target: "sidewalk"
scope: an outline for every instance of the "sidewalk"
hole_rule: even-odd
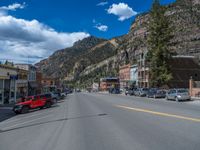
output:
[[[196,101],[200,101],[200,97],[191,97],[192,100]]]
[[[107,91],[100,91],[96,93],[105,94],[109,94],[109,92]]]

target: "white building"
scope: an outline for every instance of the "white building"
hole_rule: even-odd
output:
[[[136,65],[132,65],[130,68],[130,81],[136,85],[134,86],[138,86],[138,66]]]
[[[94,91],[98,91],[99,89],[99,83],[93,83],[92,86],[92,90]]]

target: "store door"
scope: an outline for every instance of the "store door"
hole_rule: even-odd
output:
[[[3,97],[4,104],[8,104],[9,103],[10,95],[10,80],[4,80],[4,99]]]
[[[0,104],[3,104],[3,94],[4,88],[2,87],[4,87],[3,83],[4,84],[2,79],[0,79]]]

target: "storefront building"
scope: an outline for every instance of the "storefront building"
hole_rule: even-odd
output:
[[[38,71],[37,70],[36,75],[37,88],[36,93],[38,94],[42,94],[42,73]]]
[[[22,69],[28,71],[28,79],[27,77],[28,83],[28,96],[36,95],[37,94],[37,90],[38,86],[36,79],[36,69],[37,71],[36,67],[30,64],[15,64],[15,67],[19,68],[17,69]]]
[[[57,87],[57,80],[54,78],[42,78],[41,82],[42,86],[42,92],[45,93],[52,92],[56,91]]]
[[[16,100],[16,81],[18,78],[17,74],[17,70],[16,68],[4,65],[0,65],[0,104],[5,104],[14,103]]]
[[[150,75],[149,74],[149,65],[147,59],[146,61],[147,51],[148,50],[141,52],[138,59],[138,86],[141,88],[148,88],[149,86]]]
[[[108,77],[106,78],[101,78],[100,81],[100,90],[103,91],[109,91],[110,88],[114,88],[119,89],[120,85],[119,80],[119,78],[113,77]]]
[[[135,87],[138,87],[138,66],[136,65],[132,65],[130,69],[130,79],[131,83],[130,84]]]
[[[17,99],[19,98],[28,96],[28,79],[27,81],[28,77],[28,71],[23,69],[18,69],[18,80],[16,81],[17,91]]]
[[[120,86],[120,88],[124,89],[122,88],[128,88],[130,84],[130,71],[131,67],[129,63],[128,65],[120,66],[119,71]]]

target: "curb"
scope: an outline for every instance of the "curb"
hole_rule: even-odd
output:
[[[200,101],[200,97],[191,97],[192,100],[196,101]]]

